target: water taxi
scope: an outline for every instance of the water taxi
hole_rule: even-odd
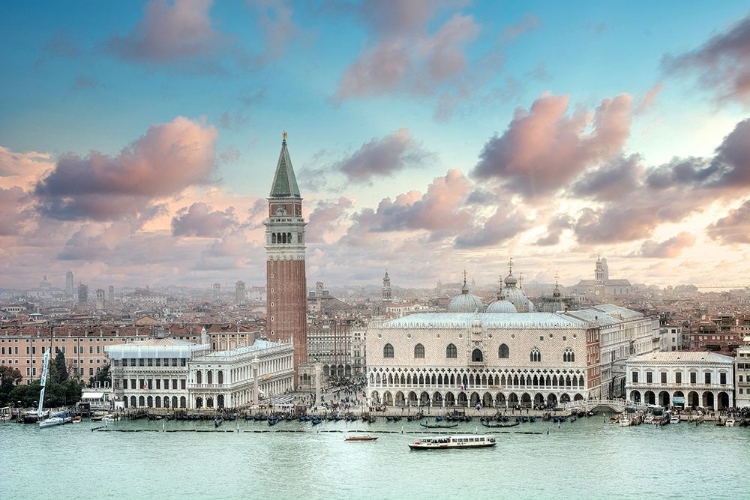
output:
[[[409,444],[410,449],[415,450],[446,449],[455,449],[476,448],[491,447],[496,445],[495,437],[488,435],[450,435],[446,436],[426,437],[417,438],[413,443]]]
[[[374,441],[378,439],[378,436],[367,434],[358,434],[356,435],[347,436],[345,439],[346,442],[355,442]]]

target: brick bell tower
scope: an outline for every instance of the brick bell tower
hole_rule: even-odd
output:
[[[284,132],[281,150],[269,199],[269,218],[263,222],[266,228],[267,274],[267,339],[276,342],[291,342],[294,347],[295,388],[299,386],[299,366],[307,361],[306,299],[305,244],[305,222],[302,216],[302,201],[287,147],[286,132]]]

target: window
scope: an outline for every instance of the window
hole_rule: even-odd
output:
[[[667,382],[667,373],[665,372],[661,372],[660,374],[661,384],[666,384]]]
[[[634,371],[633,373],[632,371],[632,382],[634,383],[638,383],[638,372]]]
[[[530,355],[530,361],[533,362],[541,362],[541,354],[538,348],[537,349],[536,347],[531,350]]]
[[[453,359],[457,358],[457,349],[455,345],[451,343],[447,346],[446,351],[446,358],[450,358]]]
[[[675,380],[676,384],[681,384],[682,382],[682,373],[680,372],[676,372],[675,375]]]
[[[725,385],[727,382],[727,374],[723,372],[721,373],[720,374],[720,383],[721,385]]]
[[[649,383],[653,383],[653,372],[648,371],[647,373],[646,371],[646,383],[651,384]]]
[[[483,362],[483,354],[481,350],[477,348],[472,351],[472,362]]]
[[[690,372],[690,383],[692,384],[696,384],[697,382],[697,373],[695,372]]]
[[[566,362],[574,362],[575,360],[575,355],[572,349],[570,348],[566,348],[563,355],[563,361]]]
[[[383,357],[386,358],[393,358],[394,356],[394,350],[393,346],[389,343],[384,346],[383,351]]]
[[[704,380],[705,384],[711,384],[711,373],[707,372],[704,375]]]
[[[503,343],[499,346],[498,353],[498,357],[502,359],[506,359],[509,358],[509,349],[507,345]]]
[[[415,346],[414,351],[414,358],[425,358],[425,350],[424,346],[420,343]]]

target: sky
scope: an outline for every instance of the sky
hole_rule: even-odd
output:
[[[252,286],[265,284],[264,217],[284,131],[304,203],[308,286],[380,285],[386,268],[395,287],[434,287],[438,281],[459,282],[464,272],[478,284],[493,284],[508,273],[508,259],[526,282],[573,284],[593,277],[597,255],[607,258],[611,277],[653,285],[747,286],[750,263],[750,11],[745,2],[647,1],[598,2],[425,0],[301,1],[274,0],[39,1],[0,1],[0,288],[33,288],[46,276],[54,286],[64,288],[66,270],[91,288],[181,285],[202,288],[218,283],[231,289],[239,279]]]

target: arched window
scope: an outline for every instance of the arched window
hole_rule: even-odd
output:
[[[449,358],[453,358],[453,359],[457,358],[457,349],[455,345],[451,343],[447,346],[446,351],[446,357]]]
[[[219,371],[218,374],[218,383],[219,385],[223,384],[223,371]]]
[[[538,348],[534,347],[531,351],[530,356],[530,361],[533,362],[541,362],[541,354]]]
[[[196,373],[196,383],[198,384],[202,384],[202,373],[199,369]]]
[[[414,358],[425,358],[425,350],[424,346],[420,343],[415,346],[414,351]]]
[[[506,359],[509,358],[509,349],[507,345],[503,343],[499,347],[498,353],[498,357],[502,359]]]
[[[383,351],[383,357],[386,358],[393,358],[394,356],[394,350],[393,346],[389,343],[384,346]]]
[[[572,349],[570,348],[566,348],[563,355],[563,361],[566,362],[574,362],[575,360],[575,355]]]
[[[481,349],[476,348],[472,352],[472,362],[482,362],[483,360],[483,355]]]

